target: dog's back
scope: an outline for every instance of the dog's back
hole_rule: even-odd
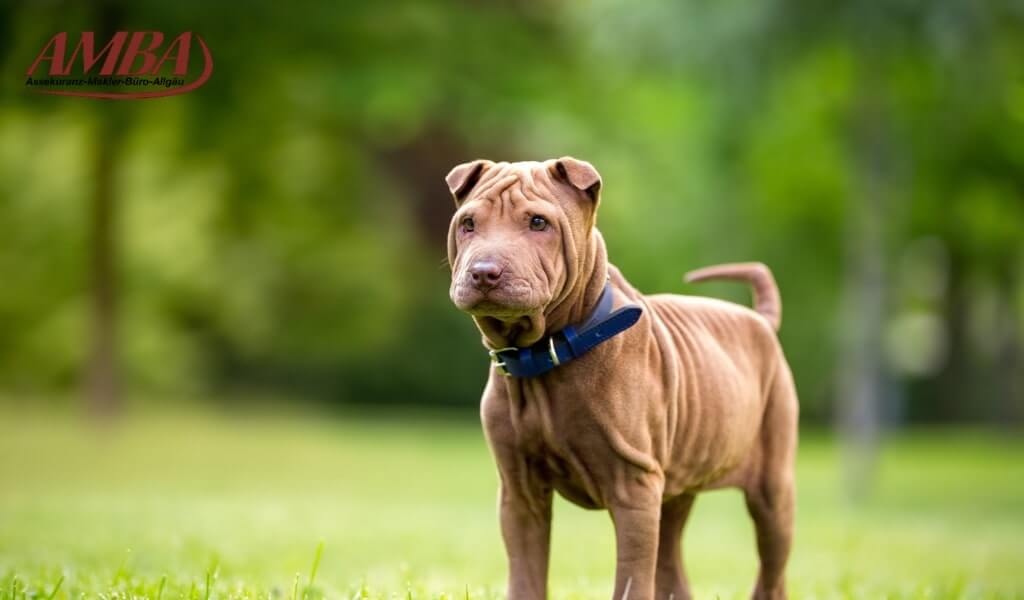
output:
[[[795,429],[796,395],[792,393],[777,393],[778,388],[792,389],[791,375],[774,328],[779,322],[781,303],[770,272],[761,264],[748,265],[728,265],[700,271],[700,279],[711,278],[708,273],[726,271],[729,279],[746,279],[745,274],[753,273],[758,282],[755,286],[755,309],[715,298],[670,294],[647,295],[642,299],[652,318],[654,338],[666,367],[663,371],[679,373],[666,402],[675,405],[665,408],[666,456],[661,457],[666,468],[667,488],[672,492],[736,485],[763,467],[759,464],[761,453],[757,443],[765,428]]]

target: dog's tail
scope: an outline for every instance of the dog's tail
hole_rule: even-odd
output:
[[[685,276],[685,281],[689,283],[715,279],[723,279],[745,281],[753,286],[754,309],[769,322],[776,332],[780,327],[782,310],[780,294],[773,275],[767,266],[758,262],[725,264],[712,266],[689,272]]]

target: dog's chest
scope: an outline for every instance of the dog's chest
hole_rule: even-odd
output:
[[[527,384],[510,392],[508,399],[511,413],[517,453],[541,471],[554,488],[566,499],[585,508],[597,508],[602,506],[598,482],[593,479],[597,466],[589,463],[596,457],[583,449],[605,444],[596,424],[591,423],[593,416],[573,404],[571,394],[557,393]]]

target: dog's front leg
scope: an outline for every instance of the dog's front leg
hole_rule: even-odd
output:
[[[509,573],[507,593],[508,600],[544,600],[546,596],[549,555],[552,493],[551,487],[531,476],[511,478],[503,474],[500,495],[500,517],[502,533],[507,553]]]
[[[645,487],[635,491],[627,501],[613,504],[610,509],[615,528],[617,557],[616,580],[613,600],[654,600],[656,570],[658,549],[661,495],[659,485],[656,492]]]

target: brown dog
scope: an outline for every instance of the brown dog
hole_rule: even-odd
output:
[[[509,564],[508,597],[513,600],[546,598],[552,491],[585,508],[608,508],[614,521],[617,550],[615,600],[682,599],[691,597],[682,566],[680,536],[697,492],[726,487],[740,487],[755,525],[761,567],[754,592],[755,598],[784,598],[784,570],[792,539],[798,403],[792,377],[775,334],[781,315],[779,295],[769,270],[761,264],[723,265],[689,274],[688,280],[726,278],[746,280],[754,286],[756,310],[714,299],[672,295],[643,296],[607,261],[605,244],[594,224],[602,179],[591,164],[568,157],[544,162],[502,163],[480,160],[457,166],[446,177],[457,206],[448,235],[448,254],[452,270],[451,300],[472,316],[495,360],[482,399],[482,422],[500,472],[500,522]],[[596,315],[606,281],[613,305],[634,316],[617,335],[594,334],[598,344],[574,357],[569,339]],[[508,376],[508,361],[527,352],[526,363],[550,361],[546,372],[533,376]]]

